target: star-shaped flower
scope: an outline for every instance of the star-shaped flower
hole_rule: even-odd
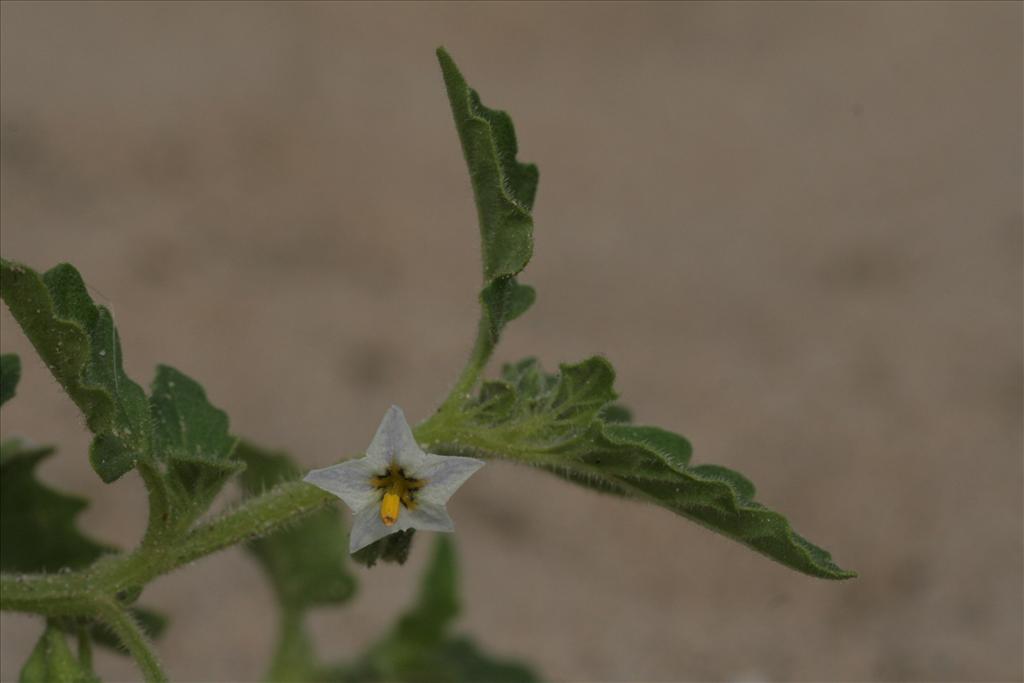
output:
[[[339,497],[354,512],[349,551],[353,553],[389,534],[413,528],[430,531],[453,532],[454,524],[444,507],[451,496],[484,462],[473,458],[453,456],[442,456],[426,453],[417,444],[401,409],[392,405],[385,415],[364,457],[321,469],[311,470],[303,480]]]

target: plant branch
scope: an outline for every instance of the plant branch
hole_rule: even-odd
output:
[[[104,624],[110,628],[136,661],[147,683],[162,683],[168,680],[147,638],[133,618],[116,603],[109,601],[99,601],[96,605],[97,616]]]
[[[48,617],[71,616],[93,616],[95,606],[92,597],[96,594],[92,588],[91,577],[84,571],[61,574],[38,574],[30,575],[0,574],[0,610],[37,613]]]
[[[218,518],[197,527],[186,537],[183,543],[172,551],[175,556],[160,573],[164,573],[181,565],[240,542],[254,540],[266,535],[295,520],[319,509],[337,500],[330,494],[305,482],[293,481],[277,485],[260,496],[248,499],[222,515]]]
[[[105,557],[87,569],[70,573],[24,575],[0,574],[0,610],[31,612],[51,616],[95,616],[96,600],[110,599],[122,590],[141,587],[157,577],[204,556],[238,543],[262,537],[301,517],[329,504],[335,498],[323,491],[299,480],[278,485],[260,496],[248,499],[214,519],[198,526],[178,542],[170,547],[144,546],[131,553]]]
[[[458,409],[466,400],[479,379],[480,374],[486,366],[495,348],[495,343],[490,331],[483,310],[481,313],[476,338],[469,358],[450,392],[435,414],[446,414]]]

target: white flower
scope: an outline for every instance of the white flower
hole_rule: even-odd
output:
[[[303,480],[339,497],[354,512],[349,551],[353,553],[389,534],[412,528],[430,531],[453,532],[454,525],[444,506],[453,494],[484,462],[469,457],[443,456],[425,453],[417,444],[401,409],[392,405],[385,415],[364,457],[321,469],[311,470]]]

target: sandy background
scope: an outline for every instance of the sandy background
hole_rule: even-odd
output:
[[[461,368],[475,324],[478,271],[475,212],[433,49],[445,44],[488,104],[511,111],[520,134],[522,158],[540,165],[535,258],[522,279],[538,287],[539,304],[506,333],[500,360],[536,353],[549,365],[603,353],[619,368],[621,391],[640,421],[674,428],[693,439],[697,461],[733,466],[754,480],[762,498],[862,578],[834,584],[799,575],[663,511],[578,490],[539,472],[501,465],[486,467],[454,501],[467,607],[461,626],[495,652],[530,658],[554,680],[1018,680],[1022,677],[1021,4],[723,5],[351,5],[5,4],[2,8],[2,251],[39,269],[72,260],[117,316],[130,374],[147,384],[157,361],[170,363],[201,380],[239,434],[292,451],[309,467],[364,447],[391,401],[419,420],[429,414]],[[175,680],[256,680],[275,636],[271,596],[256,566],[236,549],[155,582],[143,600],[170,613],[173,626],[158,648]],[[101,539],[130,546],[144,528],[144,498],[135,475],[106,488],[86,464],[87,432],[3,310],[2,345],[28,359],[19,395],[3,412],[3,430],[57,443],[62,452],[42,469],[46,481],[95,499],[82,524]],[[377,635],[413,593],[429,545],[419,543],[411,566],[359,572],[364,590],[348,610],[316,615],[318,645],[330,657],[348,657]],[[40,629],[33,618],[4,615],[0,676],[13,680]],[[100,668],[113,681],[137,676],[128,661],[104,656]]]

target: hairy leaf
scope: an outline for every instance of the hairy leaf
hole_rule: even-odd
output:
[[[15,395],[16,387],[19,381],[21,372],[21,365],[19,357],[15,354],[4,354],[0,356],[0,405],[4,404]]]
[[[72,653],[67,643],[64,633],[52,624],[48,624],[21,671],[19,679],[20,683],[89,683],[100,680],[86,668],[82,664]]]
[[[60,264],[42,275],[23,265],[0,259],[0,293],[14,317],[51,372],[82,412],[90,429],[96,435],[89,451],[92,466],[105,482],[114,481],[132,468],[137,460],[149,452],[149,413],[145,392],[124,373],[119,338],[109,311],[93,302],[79,273],[70,264]]]
[[[178,518],[176,523],[187,525],[196,516],[206,510],[227,479],[244,468],[244,463],[232,457],[237,439],[229,434],[227,414],[210,404],[202,387],[192,379],[171,367],[160,365],[152,385],[150,401],[152,417],[154,454],[166,466],[165,483],[173,512]]]
[[[538,184],[538,168],[534,165],[516,161],[518,149],[513,125],[507,113],[485,108],[476,92],[469,87],[452,59],[442,47],[437,52],[457,131],[469,171],[478,216],[481,239],[484,286],[480,295],[486,331],[492,347],[505,324],[525,312],[535,299],[534,289],[516,282],[515,276],[523,270],[531,258],[533,246],[533,224],[531,212]]]
[[[441,535],[436,541],[433,556],[424,574],[419,595],[415,604],[403,614],[390,632],[353,663],[332,668],[322,674],[322,679],[358,682],[387,681],[428,681],[432,682],[459,681],[515,682],[539,680],[529,668],[519,663],[490,657],[482,653],[468,638],[450,636],[450,628],[459,611],[457,566],[453,543],[449,537]]]
[[[497,279],[491,282],[481,291],[480,298],[482,306],[483,322],[486,326],[489,341],[492,345],[496,344],[505,325],[524,314],[533,304],[536,298],[536,293],[533,287],[518,283],[514,277],[507,277]]]
[[[268,676],[269,680],[302,681],[315,679],[315,662],[312,645],[304,625],[304,614],[311,606],[344,603],[355,593],[356,581],[347,569],[347,536],[338,508],[329,507],[309,515],[294,525],[248,544],[247,548],[258,560],[270,579],[280,606],[279,640]],[[237,447],[237,455],[247,465],[239,480],[246,496],[254,496],[279,483],[300,478],[301,472],[290,457],[284,454],[265,451],[243,440]]]
[[[856,576],[833,563],[829,554],[794,532],[785,518],[754,501],[755,487],[739,473],[716,465],[690,465],[691,447],[685,438],[661,428],[631,425],[624,421],[630,416],[615,404],[614,371],[606,360],[596,357],[574,365],[562,365],[557,375],[545,373],[533,358],[505,367],[502,380],[484,382],[475,403],[465,406],[461,414],[445,417],[445,433],[451,442],[431,444],[434,451],[502,457],[539,466],[573,482],[602,491],[655,503],[742,543],[791,568],[822,578],[841,579]],[[417,431],[417,437],[426,442],[436,441],[429,421]]]
[[[39,483],[35,476],[35,469],[40,462],[55,451],[49,447],[29,446],[13,438],[0,444],[0,570],[7,572],[35,572],[82,568],[113,548],[86,537],[76,527],[75,518],[88,505],[83,499],[59,493]]]

